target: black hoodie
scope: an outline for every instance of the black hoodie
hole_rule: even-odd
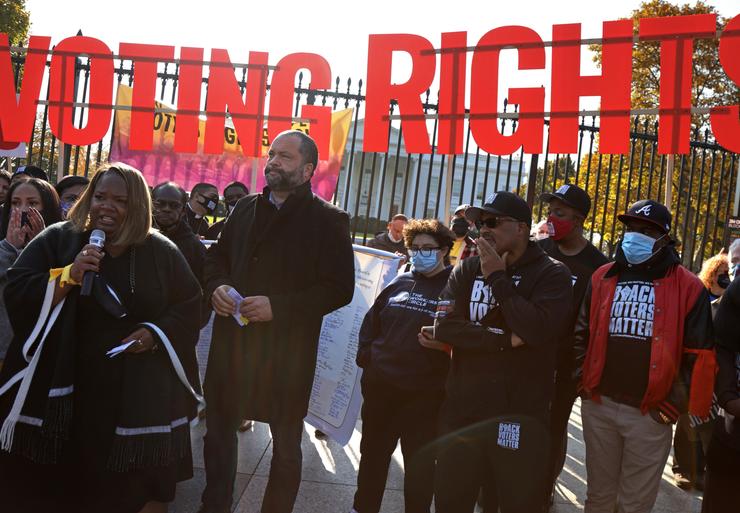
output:
[[[399,388],[407,390],[442,390],[449,367],[449,356],[446,352],[421,346],[417,338],[422,326],[429,326],[433,324],[440,293],[446,284],[452,267],[448,267],[430,278],[420,273],[409,272],[398,275],[379,295],[365,317],[359,335],[359,345],[356,362],[365,371],[363,377],[381,379]]]
[[[447,397],[443,410],[443,419],[448,429],[455,429],[502,414],[522,414],[534,416],[546,422],[549,417],[549,406],[553,392],[557,343],[567,327],[572,306],[571,274],[565,265],[550,258],[538,246],[530,242],[524,254],[506,270],[493,273],[486,279],[481,273],[480,257],[469,257],[456,266],[441,297],[434,338],[453,346],[451,366],[447,384]],[[524,342],[524,346],[512,349],[511,334],[517,334]]]

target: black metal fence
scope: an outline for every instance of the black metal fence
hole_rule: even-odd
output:
[[[586,225],[589,237],[606,254],[612,255],[621,231],[615,217],[637,199],[650,198],[669,203],[674,216],[673,233],[686,265],[695,269],[706,259],[728,243],[726,227],[729,216],[738,216],[738,156],[715,143],[708,131],[693,131],[688,155],[666,156],[657,154],[657,123],[649,118],[633,118],[630,151],[627,155],[603,155],[598,152],[598,117],[581,118],[577,153],[572,155],[555,154],[525,155],[523,151],[504,157],[488,154],[476,146],[466,119],[464,154],[450,156],[436,154],[437,122],[435,117],[438,107],[428,90],[423,100],[424,112],[431,116],[428,125],[432,141],[432,154],[409,154],[405,151],[401,126],[393,121],[388,132],[389,147],[386,153],[363,153],[364,103],[363,82],[336,78],[334,90],[315,90],[299,75],[295,91],[295,116],[303,104],[329,105],[334,109],[354,108],[353,120],[333,201],[351,214],[353,235],[362,240],[384,229],[388,219],[398,212],[411,217],[433,217],[447,221],[455,207],[461,204],[478,204],[494,191],[509,190],[525,196],[533,207],[535,221],[543,218],[547,211],[537,200],[540,193],[556,189],[564,183],[575,183],[588,191],[594,203]],[[86,147],[60,145],[48,127],[48,104],[39,107],[36,125],[25,158],[14,159],[12,166],[33,164],[46,169],[53,181],[60,173],[87,175],[107,159],[112,136]],[[161,102],[176,103],[179,64],[160,64],[158,75],[158,96]],[[77,101],[85,104],[89,90],[89,63],[85,57],[76,60]],[[133,85],[132,61],[116,60],[116,84]],[[508,135],[516,130],[517,119],[500,118],[500,131]],[[237,66],[235,72],[243,94],[246,87],[247,66]],[[21,76],[24,54],[13,55],[17,85]],[[75,124],[85,126],[86,108],[74,108]],[[503,112],[516,113],[518,106],[504,103]],[[204,77],[202,87],[207,95],[208,79]],[[397,106],[392,102],[388,110],[393,116]],[[43,97],[48,100],[48,84]],[[549,124],[546,120],[548,142]]]

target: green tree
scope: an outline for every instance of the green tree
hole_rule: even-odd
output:
[[[25,45],[27,41],[30,27],[30,14],[25,5],[25,0],[0,0],[0,32],[7,33],[11,45]]]

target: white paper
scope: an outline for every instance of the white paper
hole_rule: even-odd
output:
[[[361,370],[355,363],[360,328],[365,315],[378,295],[397,274],[399,257],[391,253],[366,248],[362,246],[355,246],[355,292],[350,304],[325,316],[321,328],[314,381],[306,421],[342,445],[346,445],[352,435],[359,413],[362,401],[360,384]]]
[[[248,319],[239,313],[240,306],[244,299],[234,288],[230,288],[228,292],[229,297],[233,299],[236,305],[234,313],[232,315],[235,320],[241,327],[245,326],[249,323]]]

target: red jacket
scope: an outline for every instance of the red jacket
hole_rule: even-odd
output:
[[[641,404],[641,410],[644,414],[654,407],[675,420],[682,409],[673,397],[669,398],[678,380],[682,366],[686,368],[686,376],[682,379],[689,388],[688,401],[688,412],[705,418],[709,414],[716,371],[716,362],[711,333],[711,317],[705,319],[701,315],[701,321],[705,326],[694,327],[693,331],[704,335],[687,340],[685,333],[687,316],[698,301],[707,300],[703,296],[704,287],[697,277],[679,264],[670,268],[665,277],[653,281],[655,294],[655,310],[651,351],[650,373],[646,392]],[[618,273],[609,272],[615,264],[605,264],[595,271],[592,277],[590,299],[587,295],[579,323],[587,322],[588,343],[582,368],[582,388],[598,401],[598,389],[605,363],[611,307],[618,279]]]

